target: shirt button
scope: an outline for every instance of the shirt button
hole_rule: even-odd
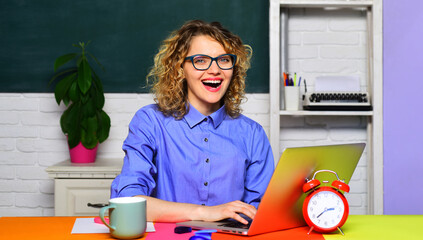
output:
[[[204,161],[207,163],[209,163],[209,158],[208,158]]]
[[[204,186],[208,186],[208,182],[204,182]]]
[[[207,142],[208,142],[208,138],[204,138],[204,141]]]

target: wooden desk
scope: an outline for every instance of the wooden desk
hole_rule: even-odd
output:
[[[403,216],[383,215],[385,216],[365,215],[351,215],[342,229],[344,230],[345,236],[338,234],[328,234],[322,235],[314,233],[311,235],[307,235],[307,227],[261,235],[251,237],[237,236],[225,234],[213,234],[212,240],[233,240],[240,239],[244,240],[297,239],[305,239],[309,240],[320,239],[365,240],[386,239],[402,239],[413,240],[422,239],[423,234],[420,228],[423,224],[423,215]],[[71,234],[74,222],[77,217],[0,217],[0,239],[11,240],[24,240],[28,239],[37,240],[79,240],[114,239],[108,234]],[[155,223],[156,233],[149,233],[138,239],[153,240],[171,239],[174,240],[188,240],[192,233],[178,235],[173,233],[174,223]]]

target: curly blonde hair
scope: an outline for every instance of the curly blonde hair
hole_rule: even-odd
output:
[[[229,86],[221,101],[225,106],[225,110],[228,115],[234,118],[238,117],[241,113],[240,105],[245,97],[245,81],[246,73],[250,66],[250,61],[252,54],[252,49],[249,45],[244,45],[240,38],[226,29],[218,22],[207,23],[200,20],[193,20],[186,23],[178,30],[173,32],[162,44],[154,59],[154,65],[147,76],[147,83],[153,82],[152,91],[155,95],[155,101],[160,109],[165,115],[174,117],[180,120],[189,110],[187,97],[188,87],[183,72],[182,65],[190,47],[193,37],[201,35],[209,36],[220,43],[227,53],[234,54],[238,57],[233,70],[233,76]]]

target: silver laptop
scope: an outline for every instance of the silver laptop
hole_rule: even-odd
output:
[[[365,147],[365,143],[355,143],[351,144],[289,148],[285,149],[278,163],[256,213],[255,217],[249,225],[244,225],[232,219],[215,222],[195,221],[189,221],[177,223],[177,226],[188,226],[194,229],[215,229],[219,232],[244,235],[254,235],[298,227],[307,225],[302,216],[302,205],[306,195],[302,191],[302,186],[305,182],[306,177],[310,179],[314,172],[320,170],[325,169],[335,171],[341,179],[348,184],[359,161]],[[328,173],[321,173],[317,177],[320,181],[327,180],[331,181],[335,175]]]

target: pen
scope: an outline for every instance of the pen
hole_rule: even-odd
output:
[[[305,94],[307,92],[307,88],[306,79],[304,79],[304,80]]]
[[[299,77],[298,86],[300,86],[301,82],[301,77]]]

